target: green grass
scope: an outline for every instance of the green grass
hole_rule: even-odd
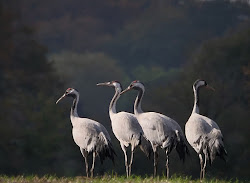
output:
[[[0,177],[0,183],[83,183],[87,182],[96,183],[145,183],[200,183],[200,180],[194,180],[190,178],[192,177],[181,177],[173,176],[168,180],[164,177],[157,177],[155,178],[151,177],[147,177],[133,176],[129,178],[127,178],[124,176],[109,176],[111,175],[99,176],[94,178],[80,177],[82,176],[74,177],[62,177],[50,176],[48,175],[40,177],[36,176],[7,176],[3,175],[1,176]],[[201,182],[204,183],[243,183],[242,181],[236,180],[229,180],[209,179],[205,179]]]

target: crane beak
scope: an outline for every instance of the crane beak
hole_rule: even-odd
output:
[[[63,94],[56,102],[56,104],[67,95]]]
[[[104,82],[106,83],[101,83],[95,84],[98,86],[109,86],[110,84],[110,82]]]
[[[132,89],[133,88],[129,87],[127,88],[120,93],[120,95],[121,95]]]
[[[208,89],[212,89],[210,90],[215,91],[215,89],[209,85],[206,85],[207,90]]]

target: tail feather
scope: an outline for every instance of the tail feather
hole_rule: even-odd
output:
[[[188,148],[184,139],[184,136],[179,133],[180,132],[176,130],[176,135],[177,139],[176,150],[178,154],[180,159],[184,162],[186,157],[186,153],[188,155],[190,154]]]
[[[223,137],[220,130],[214,129],[208,135],[208,148],[209,160],[211,164],[212,164],[216,156],[218,156],[225,161],[226,161],[225,156],[227,156],[227,151],[225,149],[223,141]]]
[[[209,151],[211,152],[209,152],[211,163],[211,165],[214,160],[216,156],[218,156],[225,161],[226,161],[225,156],[227,155],[227,151],[225,150],[224,145],[221,139],[215,139],[213,145],[211,142],[211,146],[209,142]]]
[[[147,157],[149,159],[150,159],[152,152],[153,152],[151,144],[142,134],[140,144],[139,146],[142,151]]]
[[[114,150],[111,142],[106,137],[103,133],[100,133],[99,136],[100,143],[97,146],[96,144],[95,150],[97,153],[97,154],[100,158],[101,164],[102,164],[106,157],[110,158],[112,161],[114,165],[114,156],[116,156],[116,154]]]
[[[100,146],[96,149],[96,153],[97,152],[99,157],[100,157],[101,164],[102,164],[106,157],[110,158],[112,161],[114,165],[114,156],[116,156],[116,154],[111,143],[112,142],[108,142],[107,146],[106,144],[102,146]]]

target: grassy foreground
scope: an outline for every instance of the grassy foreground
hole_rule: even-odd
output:
[[[153,178],[154,177],[149,177],[131,176],[133,177],[127,179],[125,176],[110,176],[108,175],[96,177],[92,179],[91,178],[83,177],[77,176],[79,177],[64,177],[48,176],[37,177],[39,176],[15,176],[11,177],[3,175],[0,175],[0,183],[83,183],[87,182],[96,183],[107,183],[105,182],[114,183],[166,183],[200,183],[200,180],[193,180],[189,177],[173,177],[168,180],[164,177],[159,177]],[[241,183],[241,181],[236,180],[228,180],[210,179],[206,179],[201,182],[204,183]]]

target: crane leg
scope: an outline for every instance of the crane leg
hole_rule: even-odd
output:
[[[158,156],[157,147],[155,147],[153,148],[154,158],[154,177],[156,177],[157,173],[157,168],[158,160]]]
[[[127,156],[125,147],[121,142],[120,144],[122,149],[124,153],[125,159],[125,165],[126,169],[127,179],[129,176],[129,172],[127,160]]]
[[[89,177],[88,163],[87,158],[88,154],[87,151],[83,150],[85,149],[80,148],[80,150],[85,160],[86,176]]]
[[[131,157],[129,167],[129,176],[131,176],[131,171],[133,160],[134,149],[134,145],[131,145]]]
[[[201,168],[200,173],[200,180],[202,180],[203,176],[203,161],[202,154],[199,154],[200,164]]]
[[[203,169],[203,175],[202,176],[204,180],[205,177],[205,170],[208,157],[207,151],[205,154],[205,159]]]
[[[168,180],[169,178],[169,160],[168,149],[166,152],[166,174]]]
[[[95,163],[96,156],[96,152],[93,152],[93,159],[92,166],[90,171],[91,173],[91,178],[93,178],[94,171]]]
[[[86,176],[89,177],[88,164],[87,157],[84,157],[85,161],[85,166],[86,172]]]

